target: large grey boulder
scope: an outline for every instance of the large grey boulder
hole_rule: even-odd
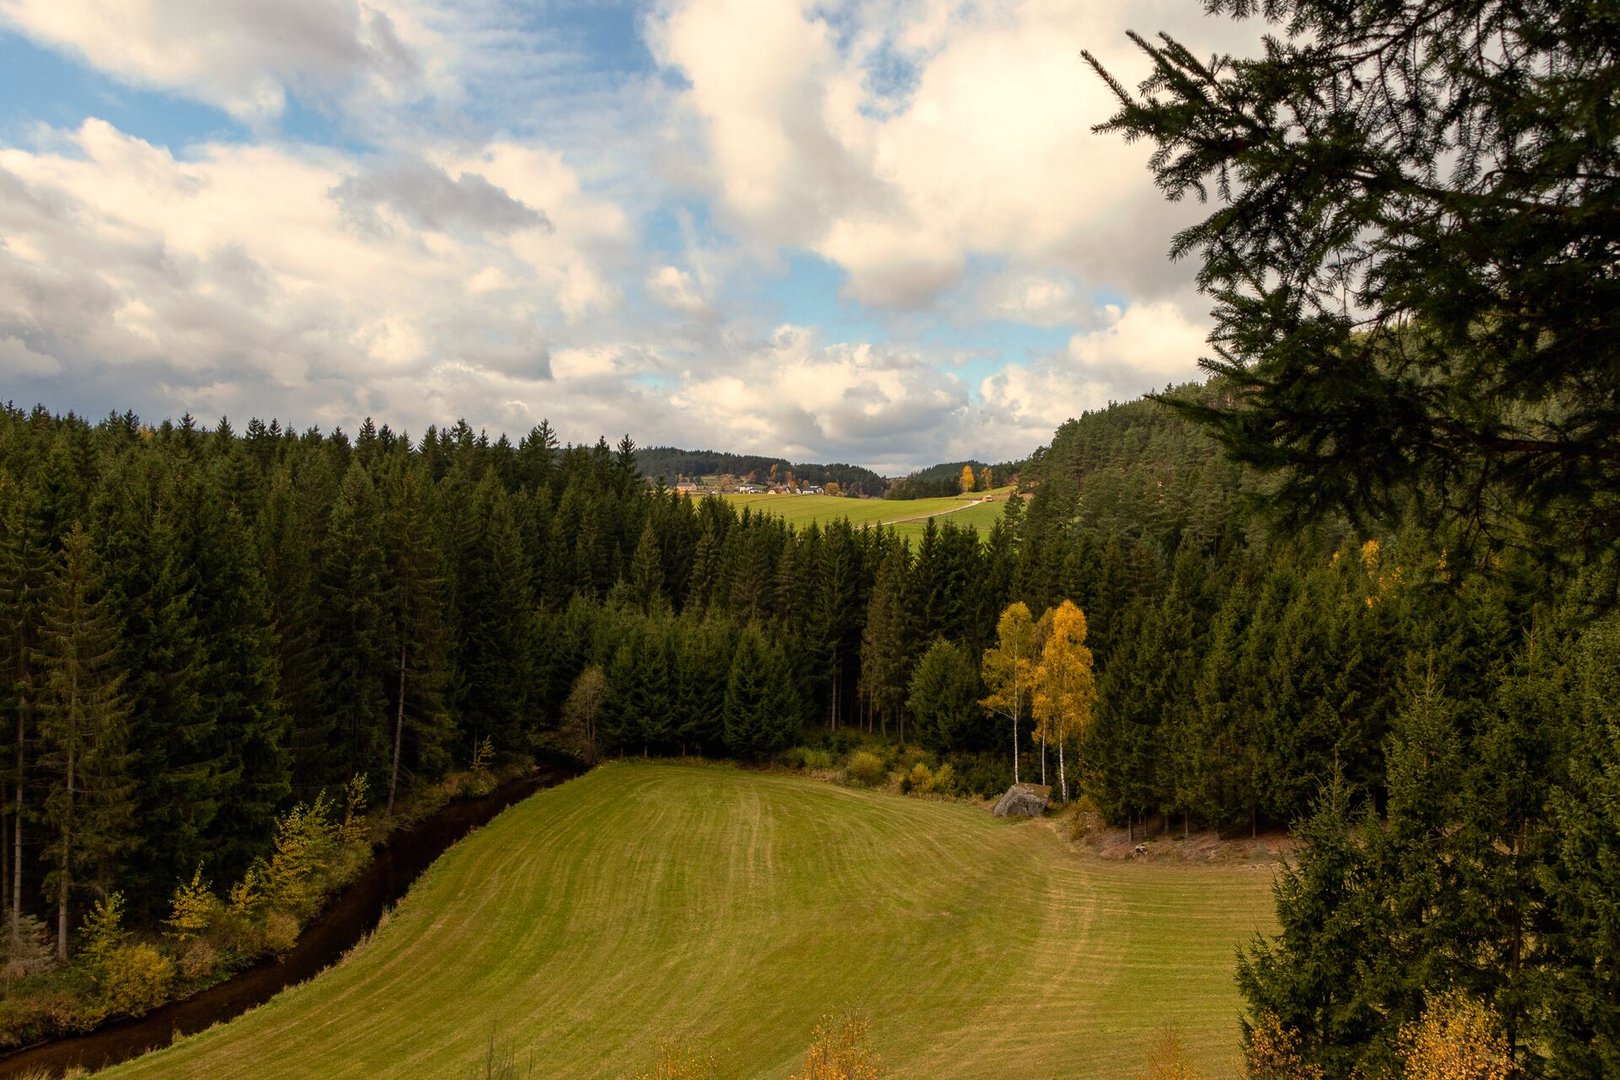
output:
[[[998,817],[1017,816],[1039,816],[1047,810],[1051,790],[1050,786],[1020,783],[1014,785],[998,800],[993,809],[993,814]]]

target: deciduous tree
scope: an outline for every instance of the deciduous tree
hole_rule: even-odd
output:
[[[982,679],[990,693],[980,703],[986,708],[1008,719],[1011,724],[1014,783],[1019,781],[1019,759],[1021,748],[1019,724],[1030,702],[1034,683],[1033,673],[1037,655],[1035,624],[1028,606],[1016,600],[1004,610],[997,624],[997,644],[984,652],[981,669]]]
[[[1084,615],[1072,601],[1066,600],[1053,610],[1034,673],[1033,713],[1040,738],[1058,747],[1060,780],[1063,802],[1068,802],[1065,762],[1065,745],[1089,725],[1096,696],[1091,651],[1085,646],[1086,624]]]

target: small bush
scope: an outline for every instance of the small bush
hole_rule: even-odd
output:
[[[471,1075],[471,1080],[520,1080],[534,1075],[534,1066],[531,1059],[520,1065],[516,1049],[508,1044],[497,1043],[493,1031],[489,1038],[484,1059]]]
[[[1305,1060],[1299,1050],[1298,1034],[1284,1026],[1274,1014],[1267,1013],[1261,1016],[1247,1034],[1244,1047],[1245,1073],[1248,1080],[1324,1080],[1324,1075],[1320,1067]]]
[[[717,1075],[717,1063],[711,1054],[704,1053],[687,1044],[665,1043],[660,1048],[658,1059],[650,1068],[622,1075],[620,1080],[710,1080]]]
[[[121,893],[116,892],[97,901],[81,926],[81,942],[79,954],[92,971],[102,968],[114,951],[122,945],[128,936],[122,925],[124,905]]]
[[[89,1027],[98,1017],[85,1015],[84,1005],[67,989],[42,989],[22,995],[0,998],[0,1049],[7,1049],[57,1036],[63,1033]]]
[[[180,954],[178,966],[181,977],[188,981],[199,981],[208,979],[219,969],[220,955],[217,949],[205,939],[193,939],[185,942]]]
[[[0,932],[0,977],[8,988],[18,980],[50,971],[55,967],[55,957],[50,934],[41,920],[30,914],[23,914],[19,921],[18,945],[14,950],[12,943],[11,920],[7,920]]]
[[[263,929],[263,943],[266,951],[277,956],[282,956],[291,950],[296,943],[300,929],[298,921],[293,915],[281,910],[273,910],[266,916]]]
[[[854,1016],[845,1016],[841,1018],[825,1017],[814,1029],[811,1044],[806,1053],[803,1069],[794,1075],[793,1080],[879,1080],[883,1075],[880,1058],[869,1047],[867,1026],[864,1019]]]
[[[833,754],[826,749],[798,746],[783,752],[779,758],[780,763],[786,767],[811,771],[823,771],[833,769],[835,762]]]
[[[1430,999],[1422,1018],[1401,1028],[1399,1042],[1406,1080],[1506,1080],[1515,1072],[1515,1066],[1496,1014],[1489,1006],[1463,993],[1452,991]]]
[[[174,963],[150,944],[134,943],[116,946],[101,960],[99,982],[102,999],[109,1012],[138,1016],[163,1003],[168,997],[175,974]]]
[[[1060,812],[1061,826],[1070,841],[1080,841],[1091,833],[1105,826],[1106,822],[1094,799],[1088,794],[1078,798]]]
[[[1010,757],[1007,753],[993,752],[985,752],[976,754],[952,754],[956,778],[956,788],[960,792],[982,797],[1000,796],[1012,783],[1012,773]]]
[[[868,750],[858,750],[851,754],[846,764],[846,774],[852,782],[870,787],[882,782],[885,777],[885,768],[883,760],[876,754]]]
[[[841,757],[850,753],[861,746],[863,738],[858,729],[844,727],[827,734],[825,742],[830,753],[837,757]]]
[[[1167,1028],[1161,1030],[1149,1049],[1145,1067],[1137,1076],[1138,1080],[1202,1080],[1202,1075],[1190,1061],[1180,1037],[1173,1029]]]
[[[206,939],[226,964],[234,968],[257,959],[264,951],[262,934],[256,918],[235,907],[223,910],[210,927]]]
[[[171,912],[166,922],[170,927],[170,935],[177,943],[183,943],[205,932],[218,918],[224,906],[201,877],[200,865],[189,882],[178,885],[171,900]]]

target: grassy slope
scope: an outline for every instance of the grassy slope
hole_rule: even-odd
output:
[[[922,536],[924,518],[936,517],[961,525],[972,525],[985,534],[1002,512],[1010,487],[994,489],[995,502],[979,505],[975,500],[980,496],[906,500],[859,499],[812,495],[723,495],[739,509],[745,506],[780,517],[797,527],[803,527],[814,521],[826,522],[846,517],[858,527],[864,525],[893,524],[900,535],[915,538]]]
[[[492,1033],[534,1061],[536,1077],[609,1077],[650,1064],[660,1038],[690,1041],[718,1052],[723,1077],[786,1077],[799,1060],[816,1017],[831,1008],[860,1007],[871,1017],[874,1043],[896,1077],[1121,1077],[1141,1066],[1146,1040],[1172,1022],[1212,1075],[1232,1075],[1238,1003],[1231,980],[1234,944],[1270,921],[1269,867],[1120,864],[1072,855],[1043,824],[998,822],[980,808],[847,789],[797,777],[756,775],[719,767],[612,765],[519,805],[454,849],[433,867],[373,941],[338,967],[233,1022],[111,1072],[116,1077],[473,1077]]]

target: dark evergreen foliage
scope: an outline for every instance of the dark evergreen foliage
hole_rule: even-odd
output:
[[[1450,3],[1210,0],[1208,11],[1237,18],[1264,16],[1271,34],[1259,59],[1200,58],[1166,35],[1156,42],[1132,35],[1153,65],[1152,77],[1133,95],[1087,55],[1122,107],[1102,129],[1153,142],[1153,174],[1170,198],[1215,196],[1214,212],[1176,237],[1171,254],[1199,256],[1198,284],[1215,300],[1214,360],[1225,394],[1191,406],[1240,459],[1280,472],[1274,501],[1298,520],[1335,507],[1391,521],[1414,500],[1424,513],[1465,525],[1464,540],[1561,531],[1543,553],[1612,552],[1620,534],[1620,328],[1611,316],[1620,304],[1620,25],[1610,0],[1460,0]]]

